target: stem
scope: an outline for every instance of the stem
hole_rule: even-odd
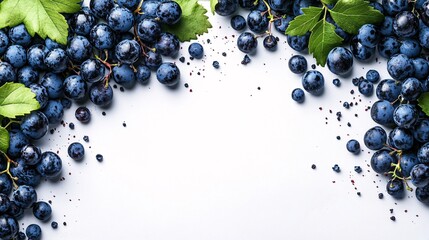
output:
[[[9,119],[9,121],[4,127],[4,128],[8,128],[11,124],[16,123],[18,123],[19,125],[20,121],[11,119]]]
[[[138,42],[141,48],[142,54],[143,55],[147,57],[147,54],[145,50],[146,45],[143,43],[137,33],[137,25],[134,25],[133,31],[134,33],[134,37],[135,35],[136,39]]]
[[[0,172],[0,174],[2,174],[6,173],[11,179],[13,183],[14,187],[15,188],[19,187],[18,186],[15,181],[19,180],[18,179],[17,177],[13,177],[10,172],[10,166],[12,162],[16,167],[17,163],[10,159],[4,152],[0,151],[0,152],[6,159],[7,160],[6,169]]]
[[[106,74],[103,81],[105,82],[105,85],[106,89],[109,83],[110,76],[112,72],[112,68],[113,66],[117,66],[119,64],[111,64],[107,62],[108,61],[102,59],[97,55],[95,55],[95,58],[105,65],[108,69],[109,69],[108,74]],[[108,57],[108,55],[106,51],[106,60]]]
[[[141,7],[144,1],[145,0],[141,0],[138,6],[134,12],[135,13],[142,14],[141,11]]]

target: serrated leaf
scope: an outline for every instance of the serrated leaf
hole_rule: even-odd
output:
[[[297,16],[295,19],[290,22],[288,27],[285,33],[294,36],[300,36],[304,35],[314,27],[319,20],[321,15],[323,11],[323,8],[317,7],[311,7],[307,8],[303,8],[302,10],[304,14]]]
[[[79,11],[80,7],[80,0],[3,0],[0,5],[0,28],[8,27],[12,27],[22,23],[24,23],[28,32],[33,36],[37,33],[40,37],[44,38],[48,37],[59,43],[66,45],[68,32],[68,26],[65,18],[61,13],[73,13]]]
[[[9,145],[10,137],[8,132],[5,128],[1,127],[0,128],[0,151],[4,153],[6,153],[9,147]]]
[[[208,32],[208,29],[212,27],[211,23],[208,21],[208,17],[206,16],[207,10],[203,6],[199,4],[197,0],[175,0],[181,6],[182,12],[182,16],[180,20],[177,24],[171,26],[165,25],[163,26],[167,31],[176,35],[181,42],[188,41],[193,39],[197,39],[197,36]]]
[[[345,31],[351,34],[357,34],[360,27],[365,24],[373,24],[381,22],[384,20],[384,15],[379,12],[369,5],[369,2],[362,0],[339,0],[333,8],[329,10],[330,14],[334,20],[336,24],[340,27]]]
[[[313,56],[316,60],[317,64],[323,66],[325,65],[327,56],[330,50],[335,47],[341,45],[343,40],[340,36],[335,33],[335,26],[324,19],[322,19],[315,25],[311,32],[309,40],[309,52],[313,54]]]
[[[418,99],[418,104],[421,108],[424,113],[428,116],[429,116],[429,92],[426,92],[422,94],[421,95]]]
[[[211,12],[213,15],[215,12],[215,7],[218,2],[218,0],[210,0],[210,4]]]
[[[28,88],[24,85],[20,83],[7,83],[0,87],[0,115],[9,118],[15,118],[18,116],[22,116],[40,108],[40,104],[35,98],[36,95]]]

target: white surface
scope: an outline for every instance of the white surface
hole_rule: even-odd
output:
[[[53,201],[54,220],[60,224],[59,229],[53,231],[48,224],[42,224],[44,239],[98,239],[191,240],[330,239],[427,239],[428,208],[419,203],[411,192],[405,200],[395,201],[384,192],[386,178],[376,176],[369,166],[370,155],[367,150],[358,156],[348,153],[345,148],[346,141],[354,137],[362,143],[363,133],[374,124],[365,110],[375,98],[360,98],[350,78],[342,79],[342,86],[338,88],[331,84],[336,76],[317,66],[325,75],[325,93],[318,98],[307,94],[304,105],[293,102],[290,95],[294,88],[301,87],[300,76],[292,74],[287,67],[287,62],[294,52],[287,46],[285,37],[275,32],[280,39],[279,50],[273,54],[264,50],[260,39],[257,53],[247,67],[240,64],[244,54],[238,51],[235,41],[238,33],[229,27],[229,18],[211,17],[213,28],[198,39],[204,46],[206,55],[203,60],[190,60],[184,43],[180,56],[185,56],[190,65],[184,64],[175,59],[182,73],[180,87],[172,91],[158,83],[154,75],[147,86],[138,85],[131,91],[121,92],[116,88],[112,107],[106,110],[89,105],[93,115],[91,123],[87,125],[79,124],[73,116],[76,105],[66,112],[65,121],[76,123],[75,131],[60,125],[43,146],[59,152],[63,159],[65,180],[57,183],[44,183],[38,188],[39,199]],[[73,162],[67,155],[67,146],[74,141],[80,141],[86,148],[86,156],[82,163]],[[387,78],[384,62],[374,63],[370,65],[355,65],[353,76],[361,76],[370,68],[381,70],[382,78]],[[342,101],[352,101],[360,104],[348,110],[342,108]],[[25,225],[39,221],[29,216],[22,221]],[[340,165],[342,172],[337,174],[330,168],[336,163]],[[95,160],[96,153],[104,154],[104,162],[100,163]],[[352,168],[357,165],[363,168],[363,174],[356,174]],[[214,69],[211,65],[214,60],[220,61],[220,69]],[[339,123],[336,119],[337,110],[344,115]],[[90,143],[82,142],[83,135],[90,136]],[[379,191],[386,194],[383,200],[377,199]],[[396,223],[389,219],[390,215],[396,216]],[[317,170],[310,169],[313,163],[317,165]],[[356,91],[353,96],[349,92],[352,88]],[[309,65],[315,62],[309,57]],[[182,87],[187,82],[190,88]],[[346,127],[349,121],[353,127]]]

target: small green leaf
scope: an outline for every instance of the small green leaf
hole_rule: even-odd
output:
[[[0,151],[4,153],[6,153],[9,147],[9,143],[10,137],[8,132],[5,128],[1,127],[0,128]]]
[[[288,27],[285,33],[294,36],[300,36],[304,35],[314,27],[319,20],[321,15],[323,11],[323,9],[319,7],[310,7],[308,8],[304,8],[301,10],[305,13],[303,14],[298,16],[293,20],[290,22]]]
[[[218,2],[218,0],[210,0],[210,4],[211,12],[213,15],[215,12],[215,7]]]
[[[323,66],[325,65],[327,56],[330,50],[335,47],[341,45],[343,39],[335,33],[335,26],[324,19],[321,19],[314,27],[311,32],[309,40],[309,52],[313,54],[313,55],[316,60],[317,64]]]
[[[0,5],[0,28],[8,27],[12,27],[22,23],[24,23],[28,32],[33,36],[37,33],[40,37],[44,38],[48,37],[57,42],[66,45],[67,41],[68,29],[67,21],[61,13],[73,13],[79,11],[80,7],[80,0],[3,0]]]
[[[203,6],[199,4],[197,0],[175,0],[181,6],[182,10],[182,16],[179,22],[172,26],[165,25],[163,26],[167,31],[176,35],[181,42],[188,41],[193,39],[197,39],[197,36],[202,34],[208,32],[208,29],[212,27],[206,15],[207,11]]]
[[[0,87],[0,115],[9,118],[15,118],[18,116],[22,116],[29,113],[34,110],[40,108],[39,102],[35,99],[35,95],[30,89],[19,83],[7,83]]]
[[[418,104],[421,108],[424,113],[428,116],[429,116],[429,92],[426,92],[422,94],[421,95],[418,99]]]
[[[384,20],[384,15],[379,12],[369,5],[369,2],[362,0],[339,0],[333,8],[329,10],[330,13],[336,24],[340,27],[345,31],[351,34],[357,34],[360,27],[365,24],[373,24],[381,22]]]

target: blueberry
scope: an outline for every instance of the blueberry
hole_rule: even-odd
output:
[[[41,160],[36,166],[37,171],[44,177],[52,179],[52,178],[56,178],[61,173],[62,167],[62,161],[60,157],[56,154],[53,152],[47,151],[42,154],[41,159]]]
[[[302,85],[305,90],[311,94],[316,95],[321,95],[323,91],[324,87],[324,79],[323,74],[316,70],[309,70],[303,75],[302,80]]]
[[[422,163],[418,163],[412,168],[410,173],[411,181],[415,187],[423,187],[429,184],[429,166],[426,166],[428,165]]]
[[[380,55],[381,56],[385,58],[389,58],[396,54],[400,52],[400,42],[394,37],[386,37],[381,39],[377,46],[378,51]]]
[[[381,100],[385,100],[389,102],[393,102],[394,101],[398,98],[401,93],[402,88],[402,84],[400,81],[396,81],[391,79],[387,79],[380,81],[381,82],[377,85],[376,92],[377,97]]]
[[[370,61],[375,55],[375,48],[373,48],[367,47],[361,44],[356,37],[353,37],[351,41],[350,42],[350,49],[354,57],[359,61],[365,62],[366,61]]]
[[[393,179],[389,180],[386,186],[386,190],[388,194],[397,199],[400,199],[404,197],[405,195],[405,190],[403,181],[399,179]]]
[[[77,120],[83,123],[88,123],[90,121],[91,117],[91,113],[89,109],[87,107],[83,106],[82,107],[78,107],[75,112],[75,116]]]
[[[420,80],[423,80],[427,78],[429,74],[429,65],[428,61],[422,58],[415,58],[411,60],[415,70],[414,74],[414,77]]]
[[[177,85],[180,79],[180,72],[179,68],[173,63],[165,62],[161,64],[156,73],[157,78],[159,82],[167,86],[172,87]]]
[[[16,129],[12,129],[9,133],[9,147],[7,153],[10,157],[14,158],[18,158],[21,154],[21,151],[23,147],[24,147],[31,142],[30,141],[26,135],[21,131]]]
[[[383,174],[389,171],[392,163],[396,163],[397,161],[396,157],[395,155],[391,155],[389,150],[385,149],[383,149],[375,152],[372,156],[370,161],[371,167],[376,173]]]
[[[366,24],[362,25],[358,32],[357,37],[358,40],[363,46],[371,48],[377,47],[376,46],[379,40],[379,34],[377,28],[372,24]]]
[[[373,83],[377,83],[380,79],[380,76],[378,71],[373,69],[372,69],[368,71],[367,71],[366,75],[366,79],[371,82]]]
[[[393,28],[394,32],[397,36],[403,38],[412,37],[417,34],[418,28],[418,19],[412,12],[406,11],[402,11],[396,15],[393,21]]]
[[[62,105],[60,100],[49,100],[47,104],[42,110],[42,111],[48,119],[50,125],[51,124],[58,124],[60,123],[62,119],[64,114],[63,105]]]
[[[352,139],[347,142],[346,147],[348,151],[354,154],[356,154],[360,153],[361,147],[360,149],[360,145],[358,141],[354,139]]]
[[[371,110],[371,118],[377,123],[381,125],[388,126],[392,126],[394,125],[393,116],[394,108],[390,102],[385,100],[379,100],[372,105]]]
[[[37,194],[34,188],[30,186],[25,185],[21,185],[13,192],[12,197],[13,201],[20,207],[26,209],[31,207],[37,200]]]
[[[24,162],[27,165],[31,165],[29,166],[35,165],[40,161],[41,157],[41,152],[40,148],[32,144],[27,144],[22,148],[20,153],[21,158]]]
[[[416,140],[421,143],[424,143],[429,142],[429,119],[423,119],[419,121],[418,120],[414,127],[414,132],[413,132],[415,140]]]
[[[24,160],[18,158],[17,162],[18,163],[11,168],[10,167],[10,172],[12,176],[17,178],[16,183],[20,185],[27,185],[33,187],[35,187],[39,185],[42,179],[42,177],[38,171],[37,171],[35,166],[33,166],[25,164]]]
[[[416,154],[414,153],[403,153],[400,158],[400,162],[401,172],[402,176],[407,177],[409,177],[412,169],[416,164],[420,163],[420,162]]]
[[[26,234],[29,240],[39,240],[41,239],[42,231],[39,225],[35,224],[31,224],[27,226],[26,230]]]
[[[304,74],[307,69],[307,61],[305,57],[301,55],[293,55],[289,60],[288,64],[289,68],[293,73],[298,74]]]
[[[409,101],[413,101],[417,100],[423,91],[423,86],[421,82],[418,79],[414,78],[407,78],[402,84],[401,91],[401,95],[403,99]]]
[[[402,11],[408,10],[409,7],[408,2],[407,0],[382,0],[382,5],[386,14],[387,15],[394,16],[398,13]]]
[[[411,130],[399,127],[396,127],[389,133],[388,138],[388,144],[392,147],[399,150],[409,150],[413,147],[414,141],[413,134]]]
[[[263,14],[261,11],[257,10],[253,10],[248,14],[247,19],[247,24],[252,32],[258,33],[262,33],[266,31],[268,27],[269,23],[268,14]]]
[[[358,87],[359,92],[363,95],[366,96],[371,96],[373,93],[373,88],[374,90],[373,83],[365,79],[361,81],[360,80]]]
[[[68,155],[73,159],[77,161],[81,161],[84,158],[85,152],[84,148],[82,144],[78,142],[73,142],[75,143],[71,143],[68,148]]]
[[[353,65],[353,56],[351,52],[347,48],[341,47],[334,47],[329,53],[327,59],[327,65],[330,71],[335,74],[340,75],[344,75],[348,74],[351,70]]]
[[[382,149],[385,145],[387,140],[387,135],[385,130],[379,126],[375,126],[366,131],[365,135],[364,136],[364,143],[366,147],[372,150],[378,150]]]
[[[237,40],[237,45],[240,51],[244,52],[245,53],[253,53],[256,49],[257,45],[257,41],[256,36],[252,33],[248,32],[245,32],[241,33]]]
[[[11,240],[9,239],[14,239],[17,234],[18,234],[19,228],[18,223],[15,218],[5,214],[0,216],[0,239]]]
[[[297,102],[300,103],[304,102],[305,98],[305,94],[303,90],[299,88],[297,88],[292,91],[292,99]]]
[[[36,140],[41,138],[47,133],[49,126],[49,121],[45,114],[39,111],[34,111],[29,114],[30,115],[25,116],[21,123],[21,130],[25,136],[31,139]]]
[[[111,86],[110,85],[106,86],[101,80],[101,82],[93,83],[90,88],[89,91],[89,97],[92,103],[93,102],[96,106],[106,107],[110,105],[113,99],[113,90]]]
[[[304,53],[307,50],[308,46],[309,38],[310,34],[308,32],[307,34],[300,36],[295,36],[287,35],[287,40],[288,44],[293,50]]]
[[[414,58],[419,56],[422,48],[421,47],[418,41],[417,41],[413,39],[405,39],[407,40],[403,40],[401,45],[400,48],[400,53],[404,54],[410,58]]]
[[[235,30],[239,31],[243,30],[246,26],[246,21],[244,17],[240,15],[236,15],[232,17],[230,21],[231,27]]]
[[[43,201],[38,201],[40,202],[36,202],[33,206],[33,215],[38,219],[42,221],[48,221],[51,216],[52,211],[51,206],[47,203]]]
[[[397,54],[390,59],[387,64],[387,68],[388,72],[393,79],[399,80],[403,80],[409,77],[413,76],[415,70],[411,60],[406,55],[402,54]]]
[[[188,50],[189,53],[191,57],[193,57],[197,59],[201,59],[204,55],[204,51],[203,46],[199,43],[195,42],[191,44],[190,43]]]
[[[379,28],[379,32],[384,36],[392,36],[393,34],[393,18],[389,16],[385,16],[384,20],[383,22]]]

